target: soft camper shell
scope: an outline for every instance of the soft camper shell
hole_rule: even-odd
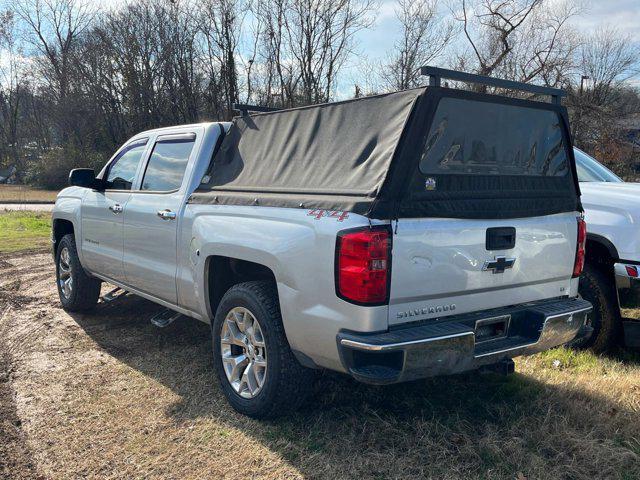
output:
[[[417,217],[480,218],[490,219],[527,217],[582,210],[566,110],[556,101],[552,103],[519,99],[442,87],[437,83],[426,87],[338,102],[237,117],[215,153],[210,168],[189,202],[198,204],[247,205],[347,211],[378,219]],[[535,129],[536,112],[552,112],[554,120],[541,131],[535,140],[528,140],[527,158],[521,158],[521,151],[508,160],[516,165],[535,165],[533,174],[496,173],[495,168],[482,164],[473,167],[459,162],[458,171],[448,171],[451,151],[464,149],[464,112],[455,112],[461,106],[470,105],[475,112],[487,112],[480,123],[487,129],[500,124],[503,106],[516,107],[524,130],[520,135],[529,135],[528,128]],[[457,117],[457,150],[443,144],[445,155],[437,160],[437,170],[425,174],[420,170],[428,152],[432,153]],[[551,161],[561,165],[554,174],[548,174]],[[470,149],[484,151],[483,141],[476,141]],[[494,150],[483,155],[497,157]],[[448,104],[445,113],[438,106]]]

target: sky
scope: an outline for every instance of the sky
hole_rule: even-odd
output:
[[[634,41],[640,42],[640,0],[591,0],[585,3],[586,11],[583,15],[573,20],[575,27],[584,32],[596,28],[600,25],[605,24],[611,25],[616,27],[622,32],[631,36]]]
[[[354,83],[358,83],[366,89],[368,85],[362,85],[362,79],[375,76],[371,70],[378,68],[387,59],[400,32],[399,25],[394,12],[396,0],[379,0],[379,6],[374,24],[371,28],[359,32],[355,39],[355,54],[349,59],[340,76],[336,98],[346,98],[353,95]],[[587,34],[600,26],[613,26],[622,33],[631,37],[634,42],[640,42],[640,0],[576,0],[581,2],[583,9],[581,15],[572,18],[571,23],[578,32]],[[104,0],[85,0],[94,3],[101,9],[118,8],[127,0],[111,0],[105,3]],[[441,13],[450,15],[449,5],[458,0],[436,0]],[[0,8],[10,6],[12,0],[0,0]],[[441,59],[439,63],[442,67],[448,65],[446,59]],[[552,2],[561,2],[565,0],[546,0]],[[640,76],[635,83],[640,84]],[[0,63],[4,56],[0,55]]]
[[[640,41],[640,0],[583,0],[584,11],[581,15],[573,18],[572,23],[575,28],[585,33],[601,25],[614,25],[623,32],[632,36],[635,41]],[[358,33],[361,50],[368,56],[373,57],[383,57],[393,44],[394,40],[398,33],[398,26],[394,11],[395,0],[381,0],[380,6],[375,25],[372,29]],[[438,3],[442,11],[447,11],[447,2],[439,0]]]
[[[356,41],[358,45],[357,50],[356,61],[351,61],[346,67],[346,72],[341,76],[337,97],[353,95],[353,80],[360,77],[358,70],[362,68],[360,61],[364,58],[373,65],[385,60],[393,49],[394,41],[399,37],[399,26],[395,16],[394,7],[396,0],[380,0],[380,6],[374,26],[370,29],[359,32]],[[640,42],[640,0],[582,0],[583,11],[580,15],[573,18],[571,24],[578,32],[586,34],[600,26],[614,26],[622,33],[631,37],[634,42]],[[449,2],[445,0],[437,0],[439,9],[443,12],[449,12]],[[446,60],[441,63],[446,64]]]

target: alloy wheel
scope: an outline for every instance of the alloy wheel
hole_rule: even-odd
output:
[[[267,366],[266,346],[261,327],[255,316],[247,309],[243,307],[235,307],[229,311],[222,325],[220,339],[222,360],[225,373],[228,380],[235,392],[244,398],[253,398],[262,390],[266,378]]]
[[[61,291],[64,297],[68,299],[71,295],[73,290],[73,277],[70,262],[70,253],[67,247],[64,247],[60,253],[58,265],[59,272],[58,275],[58,280]]]

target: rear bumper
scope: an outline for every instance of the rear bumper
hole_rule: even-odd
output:
[[[535,353],[561,345],[591,333],[585,322],[587,315],[592,309],[591,304],[585,300],[574,298],[533,303],[506,308],[450,317],[437,321],[395,329],[382,333],[367,333],[341,332],[337,338],[342,361],[347,371],[356,379],[368,383],[382,384],[399,382],[432,376],[452,374],[474,369],[506,359]],[[492,319],[501,319],[507,327],[503,336],[477,342],[476,328]]]

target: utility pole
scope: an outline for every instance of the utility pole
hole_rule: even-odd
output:
[[[584,102],[583,98],[584,86],[584,82],[589,79],[589,76],[581,75],[579,94],[577,108],[577,115],[576,122],[574,122],[573,137],[574,142],[576,138],[581,125],[581,121],[583,116]]]
[[[582,98],[583,92],[584,81],[589,79],[591,77],[585,76],[587,75],[583,75],[581,76],[580,91],[580,98]]]

